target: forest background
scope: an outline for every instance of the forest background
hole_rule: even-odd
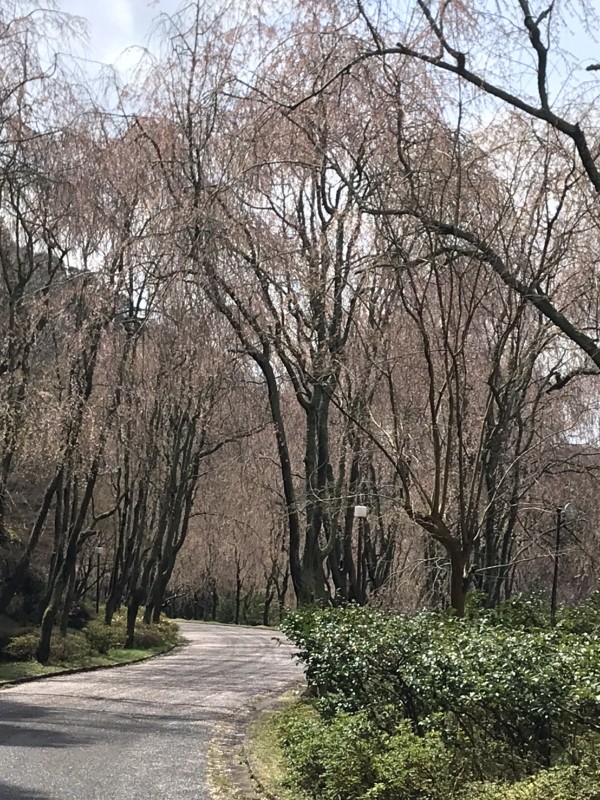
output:
[[[139,611],[148,625],[167,612],[205,619],[273,623],[292,605],[370,604],[407,611],[450,606],[461,617],[472,592],[489,608],[521,591],[545,590],[549,603],[582,601],[597,587],[599,313],[597,64],[568,51],[570,26],[593,41],[594,10],[585,4],[532,5],[523,0],[473,9],[462,4],[297,3],[283,15],[270,7],[187,4],[176,14],[158,17],[152,45],[124,72],[91,73],[67,53],[82,31],[81,21],[58,10],[4,3],[0,30],[0,421],[0,614],[41,624],[36,656],[47,661],[54,630],[66,629],[81,604],[102,603],[106,623],[125,607],[129,645]],[[367,519],[354,518],[357,504],[369,507]]]

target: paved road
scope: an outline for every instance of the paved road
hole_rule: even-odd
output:
[[[184,623],[181,631],[190,644],[160,658],[122,668],[47,679],[0,691],[0,800],[202,800],[209,796],[204,781],[208,746],[216,725],[234,717],[252,698],[283,687],[301,673],[291,659],[289,646],[278,646],[271,631],[190,623]]]

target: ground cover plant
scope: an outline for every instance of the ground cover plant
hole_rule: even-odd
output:
[[[575,609],[561,609],[554,627],[539,599],[503,604],[493,611],[474,609],[464,620],[439,612],[424,612],[410,618],[357,607],[303,611],[290,615],[283,625],[306,669],[309,699],[288,711],[276,723],[288,766],[288,782],[306,795],[329,800],[434,800],[451,797],[515,800],[600,798],[600,628],[597,596]]]
[[[100,617],[91,620],[80,630],[70,629],[63,635],[58,630],[52,639],[49,661],[44,666],[35,661],[39,638],[39,629],[32,627],[23,628],[12,626],[4,638],[0,652],[0,683],[24,678],[53,674],[66,669],[96,666],[105,666],[139,660],[171,649],[179,640],[178,625],[171,620],[163,619],[158,623],[149,625],[139,620],[136,626],[134,646],[126,648],[127,629],[125,613],[116,613],[111,625],[106,625]]]

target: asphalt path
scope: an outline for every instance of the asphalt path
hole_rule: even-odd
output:
[[[302,674],[292,660],[290,645],[277,644],[271,631],[230,626],[183,623],[181,632],[189,644],[159,658],[124,667],[46,679],[0,690],[0,800],[202,800],[209,797],[205,779],[209,743],[218,726],[236,717],[256,698],[281,689]]]

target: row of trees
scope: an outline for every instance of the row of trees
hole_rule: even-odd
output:
[[[381,7],[301,4],[285,19],[217,10],[195,3],[160,21],[154,53],[141,57],[138,73],[126,88],[112,87],[119,113],[108,112],[47,48],[53,25],[63,34],[70,20],[54,11],[4,11],[0,41],[0,535],[3,549],[0,613],[14,608],[35,571],[44,579],[33,610],[42,624],[38,658],[46,660],[56,624],[66,631],[72,606],[102,580],[107,622],[123,603],[127,606],[129,644],[141,607],[146,621],[158,619],[166,601],[173,611],[216,616],[220,596],[233,597],[233,617],[239,622],[251,596],[261,596],[263,620],[286,604],[290,585],[298,603],[447,600],[462,615],[469,588],[482,590],[490,606],[547,569],[553,509],[575,496],[581,509],[568,568],[585,590],[594,582],[595,471],[600,467],[593,376],[598,370],[598,288],[593,244],[598,230],[593,108],[582,99],[549,101],[549,44],[558,12],[517,3],[523,29],[513,26],[515,62],[531,47],[537,98],[512,93],[510,55],[500,67],[489,32],[490,14],[471,14],[460,5],[417,3],[408,21]],[[105,575],[93,569],[93,547],[105,547]],[[354,505],[367,504],[372,512],[364,525],[353,518]],[[509,5],[497,19],[521,23]]]

